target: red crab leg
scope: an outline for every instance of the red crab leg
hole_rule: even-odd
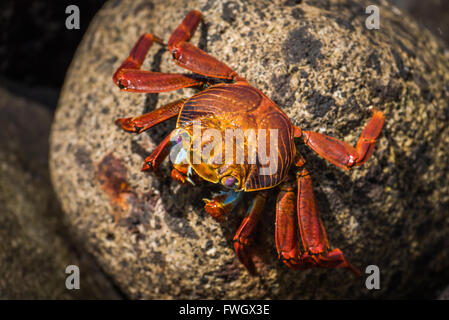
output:
[[[267,195],[266,191],[258,192],[252,202],[247,214],[236,233],[233,240],[234,242],[234,248],[237,256],[240,261],[248,270],[251,274],[255,274],[255,267],[246,250],[251,234],[256,226],[264,207]]]
[[[326,233],[316,205],[313,193],[311,178],[307,170],[303,168],[297,175],[297,186],[298,190],[297,207],[298,220],[299,224],[303,247],[305,251],[298,260],[292,262],[293,268],[302,269],[314,267],[335,268],[346,268],[353,272],[356,276],[360,276],[360,271],[347,261],[340,249],[334,249],[330,251],[329,245]]]
[[[139,38],[127,58],[117,70],[113,76],[114,83],[124,91],[148,93],[154,93],[170,91],[188,87],[197,86],[202,84],[201,81],[190,76],[181,74],[168,74],[156,72],[141,70],[140,69],[149,49],[154,42],[161,44],[163,44],[162,40],[152,34],[146,33]]]
[[[192,9],[186,16],[182,22],[172,34],[168,42],[168,48],[172,54],[176,64],[195,73],[210,77],[226,79],[233,79],[237,78],[237,73],[225,64],[192,44],[188,42],[193,35],[202,19],[201,12]]]
[[[174,117],[178,115],[186,99],[181,99],[163,106],[150,112],[144,114],[139,116],[127,118],[121,118],[116,120],[115,123],[121,126],[125,131],[140,133],[148,129],[157,124],[167,120]]]
[[[376,141],[380,134],[383,126],[385,118],[382,112],[372,109],[373,115],[363,131],[359,139],[355,148],[338,139],[322,134],[316,132],[302,131],[298,128],[295,128],[295,137],[303,137],[305,144],[307,145],[324,158],[340,168],[349,169],[354,166],[358,166],[366,162],[371,155],[374,149]]]
[[[298,237],[298,233],[296,229],[297,221],[296,214],[295,216],[296,197],[293,186],[290,184],[286,183],[281,186],[281,190],[278,195],[276,203],[276,216],[275,241],[278,254],[278,258],[282,260],[287,266],[293,269],[296,268],[291,264],[291,260],[296,260],[300,255]]]
[[[119,75],[118,84],[121,90],[130,92],[147,93],[155,93],[172,91],[188,87],[200,86],[203,82],[187,75],[179,74],[168,74],[143,70],[138,70],[124,69],[122,73]]]
[[[145,163],[142,168],[141,170],[150,172],[152,171],[156,171],[159,166],[165,158],[169,155],[171,147],[172,147],[173,143],[170,139],[171,137],[171,132],[169,135],[164,138],[164,139],[149,156],[145,159]]]
[[[154,42],[161,44],[164,42],[159,38],[149,33],[144,33],[138,40],[130,52],[130,54],[116,71],[113,76],[113,79],[116,84],[118,84],[118,79],[121,72],[125,69],[140,69],[141,66],[146,56],[148,51]]]

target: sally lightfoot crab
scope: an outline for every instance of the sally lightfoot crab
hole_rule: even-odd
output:
[[[280,190],[277,197],[275,239],[278,256],[289,268],[300,270],[317,267],[350,269],[355,275],[361,274],[344,256],[340,249],[331,249],[314,199],[311,177],[305,166],[304,158],[297,152],[294,139],[299,139],[318,154],[340,168],[347,169],[364,164],[373,152],[376,141],[382,130],[384,119],[382,112],[372,109],[372,116],[362,133],[355,148],[339,140],[320,133],[302,130],[294,125],[281,109],[271,100],[225,64],[188,42],[194,33],[202,19],[200,12],[194,10],[189,12],[165,44],[160,38],[148,33],[141,36],[126,59],[113,75],[114,82],[124,91],[147,93],[158,93],[190,87],[196,88],[200,91],[189,98],[179,100],[137,117],[119,119],[115,122],[126,131],[140,133],[170,118],[177,117],[176,127],[145,160],[142,171],[155,171],[164,159],[170,156],[173,163],[172,178],[182,183],[194,183],[204,180],[222,185],[229,190],[209,200],[205,199],[205,211],[220,222],[236,207],[245,191],[254,195],[246,215],[234,238],[234,247],[238,258],[251,273],[255,272],[255,268],[246,248],[262,212],[269,190],[276,187]],[[166,47],[173,57],[174,63],[194,74],[170,74],[148,71],[140,69],[149,49],[154,42]],[[225,136],[225,143],[220,139]]]

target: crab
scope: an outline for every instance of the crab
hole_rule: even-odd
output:
[[[279,189],[276,204],[275,242],[279,259],[291,269],[302,270],[318,267],[348,269],[358,276],[361,272],[349,262],[338,248],[331,249],[314,197],[311,177],[305,165],[304,157],[296,150],[295,139],[301,139],[302,143],[339,168],[348,169],[362,165],[370,158],[383,126],[385,118],[382,112],[371,107],[372,117],[366,125],[355,147],[337,139],[317,132],[307,131],[295,126],[283,111],[270,99],[227,65],[200,49],[189,41],[203,18],[199,11],[191,10],[171,35],[167,43],[153,34],[145,33],[139,38],[126,59],[113,75],[113,81],[123,91],[145,93],[159,93],[191,87],[199,90],[192,97],[176,101],[139,116],[117,119],[116,123],[126,131],[140,133],[168,119],[177,117],[176,127],[145,160],[142,170],[148,172],[156,171],[163,160],[170,155],[173,165],[171,177],[181,183],[197,183],[203,180],[222,185],[226,190],[211,199],[205,199],[205,211],[218,221],[222,221],[238,206],[243,194],[249,194],[252,198],[245,217],[233,239],[235,252],[241,263],[252,273],[256,272],[248,247],[252,234],[261,215],[270,190]],[[177,65],[194,73],[164,73],[141,70],[141,66],[153,42],[166,47]],[[226,139],[224,146],[218,141],[230,131],[234,132],[232,139]],[[261,155],[269,149],[270,153],[269,161]],[[229,155],[223,162],[223,153]],[[270,132],[269,140],[266,132]]]

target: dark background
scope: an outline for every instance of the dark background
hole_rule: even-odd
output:
[[[78,45],[92,18],[101,7],[105,1],[99,0],[60,0],[56,1],[46,0],[0,0],[0,86],[5,87],[14,93],[39,102],[46,106],[52,111],[56,108],[59,91],[62,85],[66,71]],[[449,0],[389,0],[394,4],[411,15],[441,39],[449,46]],[[64,8],[73,3],[80,8],[80,30],[69,30],[65,28],[65,22],[67,15]]]
[[[42,103],[53,111],[56,107],[59,91],[63,83],[65,74],[77,47],[92,18],[106,1],[100,0],[59,0],[55,1],[47,0],[0,0],[0,85],[17,94]],[[67,30],[65,26],[65,21],[68,16],[65,12],[66,7],[72,4],[78,5],[80,11],[80,29]]]

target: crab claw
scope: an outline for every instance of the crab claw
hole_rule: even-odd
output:
[[[182,184],[186,182],[186,178],[184,174],[183,174],[178,170],[175,168],[173,168],[171,172],[171,176],[173,180],[177,181]]]
[[[237,192],[230,190],[231,191],[221,193],[214,197],[213,200],[203,199],[205,203],[205,208],[204,206],[205,211],[215,219],[221,222],[224,221],[226,215],[232,211],[236,206],[239,202],[242,197],[243,193],[241,192]]]
[[[224,218],[226,214],[226,210],[225,212],[223,205],[220,202],[215,200],[211,200],[203,198],[202,200],[205,202],[204,210],[215,219],[220,222],[222,222],[225,220]]]

